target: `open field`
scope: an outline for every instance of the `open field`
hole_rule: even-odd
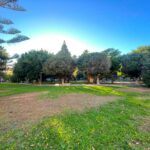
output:
[[[81,149],[85,150],[110,149],[150,149],[150,89],[137,87],[135,88],[119,86],[71,86],[65,87],[43,86],[37,86],[13,84],[0,84],[0,149],[24,149],[28,150],[30,149],[37,150],[48,149],[46,150],[55,149]]]

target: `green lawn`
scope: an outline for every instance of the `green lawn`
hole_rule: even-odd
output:
[[[120,92],[118,87],[89,86],[69,87],[48,87],[11,84],[0,84],[0,96],[5,96],[29,92],[40,92],[47,91],[47,97],[56,98],[64,94],[71,93],[86,93],[98,95],[113,95],[120,96],[120,100],[115,101],[102,106],[98,108],[93,108],[81,113],[73,112],[66,112],[63,114],[51,117],[44,118],[39,122],[35,124],[30,125],[27,127],[15,129],[8,129],[5,131],[0,132],[0,149],[4,150],[8,149],[12,150],[15,149],[19,150],[23,149],[30,150],[60,150],[64,149],[71,150],[69,149],[80,150],[110,150],[130,150],[137,149],[141,150],[150,148],[150,133],[144,125],[150,124],[150,94],[148,93],[144,93]],[[147,123],[145,120],[149,120]]]
[[[58,86],[60,87],[54,86],[35,86],[31,85],[15,84],[0,84],[0,97],[7,96],[9,96],[17,94],[36,92],[48,92],[47,95],[48,97],[52,98],[56,98],[62,95],[70,93],[88,93],[98,95],[113,95],[120,96],[125,93],[116,91],[115,89],[119,88],[117,87],[105,87],[105,88],[102,86],[70,86],[72,87],[64,86],[66,87]]]

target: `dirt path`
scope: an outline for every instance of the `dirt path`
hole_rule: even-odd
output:
[[[37,100],[40,95],[39,93],[31,93],[29,94],[24,94],[20,95],[1,98],[0,103],[0,120],[7,120],[7,121],[15,123],[15,122],[22,123],[28,121],[35,121],[45,116],[50,116],[61,113],[66,110],[82,111],[83,110],[87,108],[96,107],[97,107],[108,102],[114,101],[118,98],[114,96],[98,96],[86,94],[68,94],[61,97],[57,99],[47,100]]]

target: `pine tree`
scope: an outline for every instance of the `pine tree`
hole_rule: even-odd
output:
[[[22,32],[21,31],[15,28],[11,28],[7,30],[4,29],[4,27],[8,25],[12,25],[13,23],[13,21],[9,19],[4,18],[0,18],[0,33],[3,34],[16,35],[16,36],[9,40],[5,40],[0,38],[0,44],[7,43],[15,43],[24,41],[30,39],[26,36],[18,34]],[[25,9],[21,6],[17,4],[17,1],[19,0],[0,0],[0,6],[1,8],[5,8],[17,11],[25,11]]]
[[[55,55],[60,58],[66,58],[64,57],[71,58],[71,55],[69,51],[65,41],[64,41],[60,51]]]
[[[68,49],[65,40],[60,51],[54,56],[49,59],[45,64],[43,68],[44,72],[49,75],[52,75],[60,79],[61,79],[62,84],[70,79],[73,72],[73,60],[70,53]]]

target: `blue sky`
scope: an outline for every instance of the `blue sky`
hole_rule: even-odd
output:
[[[77,0],[73,1],[69,0],[38,0],[35,4],[35,1],[24,0],[20,0],[19,4],[25,7],[28,10],[25,12],[17,12],[6,9],[0,8],[0,14],[4,16],[13,20],[15,24],[12,26],[16,27],[22,31],[22,34],[29,36],[31,40],[18,44],[12,45],[6,45],[6,47],[10,53],[22,53],[31,49],[37,49],[43,48],[55,53],[59,50],[64,39],[66,41],[69,49],[72,53],[77,55],[81,54],[84,49],[89,49],[89,51],[100,51],[104,49],[113,47],[119,49],[122,53],[126,53],[140,46],[145,45],[149,45],[150,41],[150,1],[146,0],[81,0]]]

